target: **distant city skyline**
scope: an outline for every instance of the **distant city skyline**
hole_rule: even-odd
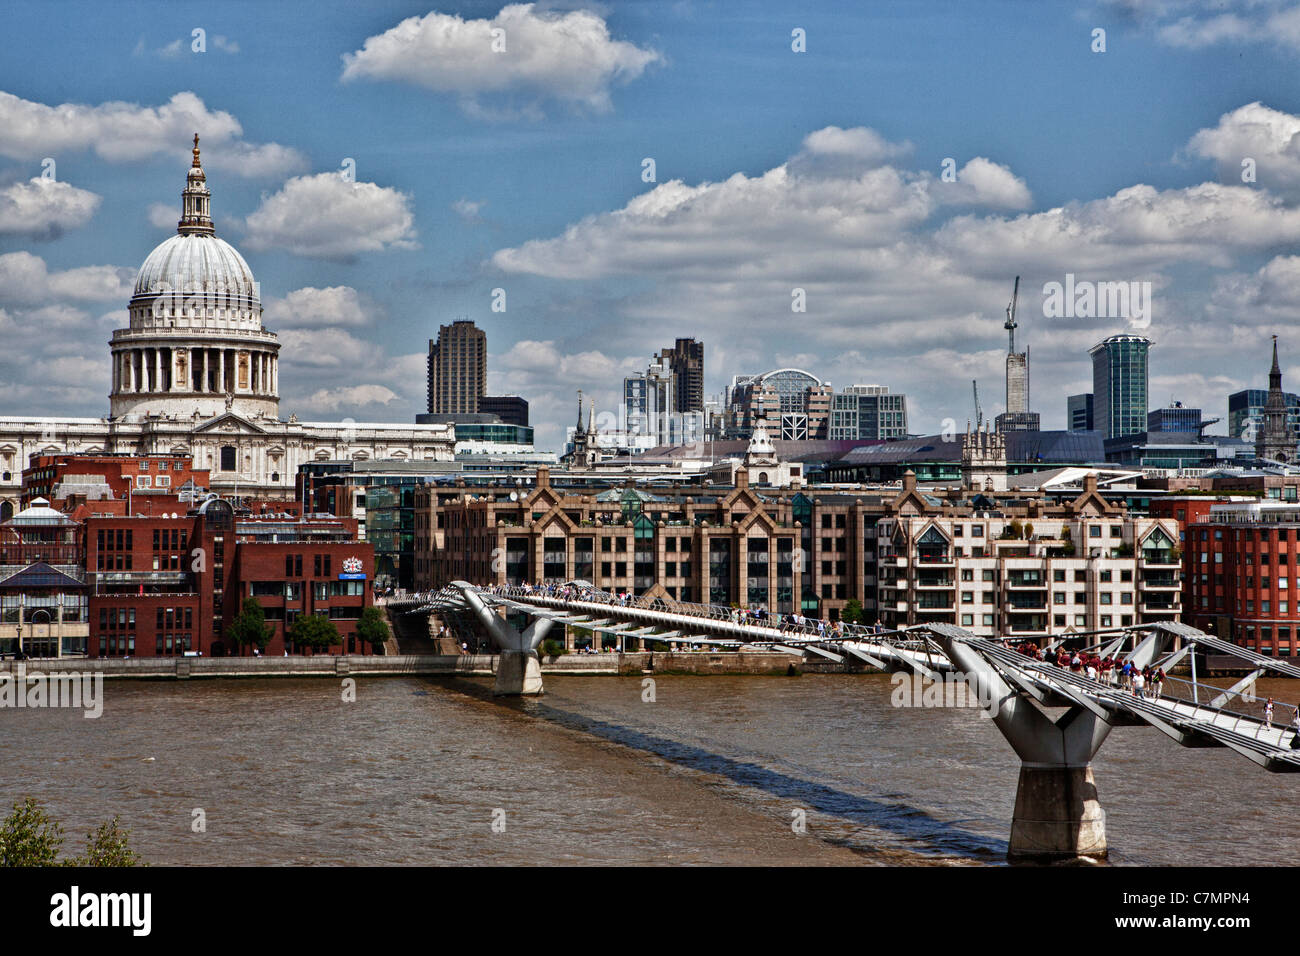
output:
[[[1016,348],[1031,351],[1032,405],[1046,429],[1065,427],[1066,397],[1092,389],[1088,348],[1110,335],[1135,331],[1151,338],[1150,407],[1175,399],[1226,419],[1228,395],[1266,385],[1268,340],[1278,333],[1284,382],[1300,382],[1300,221],[1300,160],[1289,145],[1300,132],[1300,17],[1283,2],[1240,4],[1227,31],[1217,5],[1085,2],[1074,5],[754,5],[742,19],[717,3],[665,2],[588,9],[493,3],[315,3],[308,35],[294,4],[253,6],[216,1],[116,10],[80,1],[10,9],[0,51],[0,388],[9,414],[101,415],[111,384],[103,350],[111,329],[122,327],[132,280],[146,254],[173,230],[191,135],[202,135],[218,233],[242,252],[262,285],[266,325],[281,335],[283,412],[305,418],[408,422],[427,405],[426,342],[458,315],[473,319],[489,339],[487,394],[526,396],[540,448],[560,449],[579,387],[600,410],[620,408],[622,383],[665,343],[692,336],[708,349],[703,395],[717,395],[734,375],[795,366],[837,386],[881,380],[908,397],[909,431],[930,434],[974,416],[970,380],[979,380],[987,419],[1004,410],[1006,287],[1021,275]],[[1049,284],[1085,291],[1050,318]],[[491,49],[492,29],[505,29],[506,49]],[[805,53],[791,48],[794,29],[807,36]]]

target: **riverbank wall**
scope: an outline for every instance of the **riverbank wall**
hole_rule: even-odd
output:
[[[33,659],[21,662],[0,661],[0,676],[23,671],[27,674],[102,674],[105,679],[166,680],[183,679],[289,677],[494,676],[499,662],[498,655],[330,655],[277,657],[46,659]],[[801,672],[802,660],[786,654],[643,653],[568,655],[543,658],[542,674],[560,676],[601,676],[653,674],[754,675],[793,675]]]

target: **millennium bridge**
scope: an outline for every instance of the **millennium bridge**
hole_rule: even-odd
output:
[[[582,581],[551,587],[483,587],[457,581],[441,590],[390,601],[389,613],[416,615],[469,613],[500,650],[494,694],[525,695],[543,692],[538,648],[555,623],[647,642],[740,649],[773,650],[915,674],[926,680],[961,679],[1021,759],[1008,856],[1013,859],[1052,860],[1106,856],[1105,814],[1099,802],[1091,762],[1113,727],[1152,727],[1185,748],[1226,748],[1271,772],[1300,772],[1300,734],[1229,704],[1248,696],[1255,680],[1268,673],[1300,678],[1300,667],[1238,647],[1179,622],[1160,622],[1065,635],[1056,641],[1083,639],[1098,656],[1169,670],[1191,654],[1192,680],[1167,677],[1158,695],[1147,696],[1023,654],[1003,643],[946,623],[923,623],[895,629],[842,624],[829,633],[823,625],[743,618],[732,608],[601,592]],[[1252,670],[1228,689],[1196,682],[1195,650],[1237,657]],[[528,623],[515,627],[506,616]]]

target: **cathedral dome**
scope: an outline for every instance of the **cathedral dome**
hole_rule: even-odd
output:
[[[137,276],[134,292],[136,296],[169,293],[185,296],[216,297],[241,299],[245,308],[259,301],[259,295],[251,269],[237,250],[227,242],[213,235],[195,234],[179,234],[169,238],[156,247],[145,260]]]
[[[260,331],[262,309],[259,290],[249,265],[234,247],[216,236],[211,216],[211,196],[201,164],[196,134],[192,162],[182,196],[182,214],[175,234],[161,243],[146,257],[137,275],[130,307],[131,327],[133,331],[204,328]]]
[[[152,249],[139,270],[128,310],[129,327],[116,329],[110,341],[113,359],[113,382],[109,415],[116,420],[125,416],[206,419],[230,412],[249,420],[278,417],[278,336],[263,327],[259,287],[246,261],[234,247],[216,236],[211,216],[211,197],[201,163],[197,133],[176,233]]]

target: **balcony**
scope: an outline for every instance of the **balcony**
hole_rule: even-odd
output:
[[[917,596],[914,606],[917,610],[952,609],[954,605],[952,594],[932,593],[925,593]]]
[[[1155,573],[1144,573],[1141,583],[1142,589],[1181,589],[1181,583],[1176,572],[1157,572]]]
[[[1181,567],[1181,555],[1170,549],[1149,549],[1143,551],[1141,561],[1143,567]]]
[[[1161,596],[1143,597],[1141,605],[1143,610],[1149,611],[1170,612],[1176,612],[1180,610],[1181,606],[1179,600],[1175,597],[1166,597],[1162,595]]]
[[[1005,584],[1008,589],[1042,589],[1047,586],[1044,576],[1040,574],[1022,574],[1012,571],[1008,573]]]
[[[954,579],[946,575],[939,575],[922,573],[918,576],[915,587],[920,588],[949,588],[954,586]]]
[[[1020,593],[1010,596],[1003,604],[1003,610],[1012,613],[1034,611],[1045,611],[1048,605],[1046,592],[1039,593]]]
[[[916,564],[923,566],[951,566],[953,563],[953,559],[946,549],[942,551],[918,551],[916,558]]]

